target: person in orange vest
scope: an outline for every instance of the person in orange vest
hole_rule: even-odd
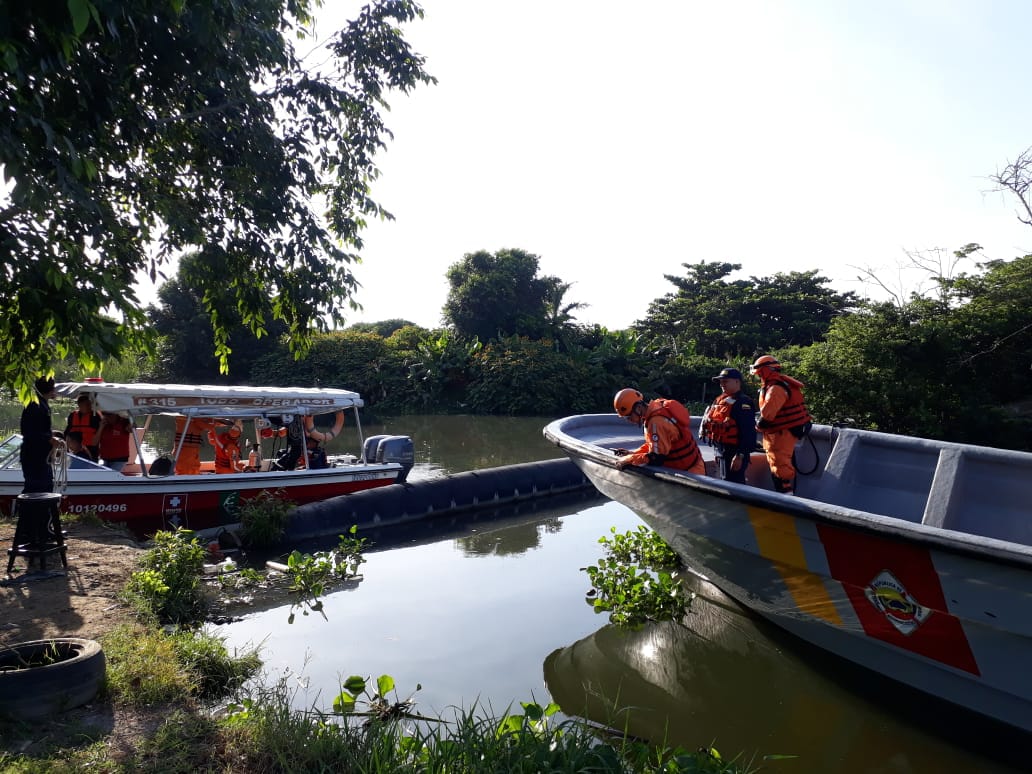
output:
[[[128,462],[133,431],[132,423],[126,418],[116,413],[110,412],[103,412],[96,436],[101,461],[105,466],[120,472]]]
[[[742,390],[743,375],[736,368],[725,368],[712,379],[720,384],[721,392],[707,409],[703,417],[700,436],[710,442],[716,451],[717,474],[720,479],[744,484],[751,453],[756,447],[755,412],[755,400]]]
[[[705,475],[705,465],[700,451],[688,423],[690,416],[686,408],[676,400],[659,398],[646,402],[641,392],[631,388],[623,388],[614,396],[614,409],[618,415],[643,428],[646,441],[636,450],[614,449],[614,453],[621,455],[616,467],[622,469],[630,465],[659,465],[701,475]]]
[[[213,429],[208,431],[208,439],[215,449],[215,474],[238,473],[244,468],[240,446],[241,428],[235,424],[220,433]]]
[[[750,371],[761,378],[761,387],[758,398],[759,412],[756,427],[762,434],[762,443],[768,462],[775,491],[784,494],[794,494],[796,472],[792,460],[796,441],[804,436],[813,422],[805,404],[802,389],[805,385],[801,382],[782,373],[780,363],[771,355],[762,355],[752,364]]]
[[[96,439],[100,424],[101,418],[100,414],[93,410],[92,404],[88,395],[80,395],[77,399],[77,410],[68,414],[65,432],[65,437],[70,432],[79,432],[82,437],[82,443],[92,454],[94,460],[98,459],[99,455]]]
[[[214,428],[214,421],[207,418],[194,417],[189,419],[183,416],[177,416],[175,420],[175,431],[173,451],[180,450],[175,466],[175,473],[179,475],[200,473],[201,468],[200,451],[202,441],[206,434]]]

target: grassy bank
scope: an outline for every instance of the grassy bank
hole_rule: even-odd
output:
[[[208,608],[210,591],[198,582],[203,552],[189,536],[164,534],[142,558],[141,568],[128,579],[123,595],[136,614],[100,638],[107,661],[107,682],[93,704],[40,723],[0,723],[0,772],[321,772],[581,772],[741,772],[745,767],[723,761],[715,751],[690,752],[638,740],[582,720],[558,718],[556,705],[519,704],[499,718],[476,707],[455,711],[449,718],[416,715],[410,702],[400,698],[389,675],[371,682],[354,676],[341,685],[330,707],[299,708],[286,682],[270,682],[262,675],[259,652],[229,653],[222,640],[195,627]],[[322,558],[298,556],[292,584],[295,596],[315,610],[323,585]],[[343,561],[328,564],[354,573],[358,565],[354,538],[342,538]],[[112,713],[122,719],[117,735],[113,730]]]

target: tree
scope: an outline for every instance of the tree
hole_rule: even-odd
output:
[[[220,364],[214,353],[214,334],[210,316],[205,309],[200,294],[195,288],[194,277],[201,259],[197,253],[188,253],[180,259],[177,275],[162,285],[158,291],[159,305],[148,307],[147,314],[154,332],[158,335],[156,364],[148,378],[160,381],[191,383],[246,384],[254,361],[277,349],[279,340],[288,332],[283,321],[272,321],[269,326],[269,333],[259,338],[242,323],[236,309],[223,309],[223,323],[227,327],[229,349],[226,373],[220,373]]]
[[[558,281],[547,277],[538,277],[539,257],[520,249],[502,249],[492,255],[484,250],[466,254],[461,261],[450,266],[446,273],[450,288],[443,310],[444,318],[460,335],[485,341],[517,334],[536,339],[548,334],[546,296]]]
[[[678,289],[650,303],[646,318],[634,324],[656,347],[668,347],[676,353],[693,342],[695,353],[701,356],[731,359],[748,358],[757,352],[794,344],[809,344],[822,338],[833,320],[856,305],[857,299],[853,292],[839,293],[827,287],[828,279],[820,276],[817,271],[777,273],[771,277],[729,281],[726,277],[741,268],[741,264],[701,262],[697,264],[682,264],[687,271],[684,277],[664,275]]]
[[[0,347],[4,381],[27,397],[34,376],[68,353],[89,366],[151,337],[132,281],[143,271],[154,280],[168,261],[184,250],[196,249],[201,257],[196,285],[213,328],[216,353],[225,369],[229,350],[226,308],[256,334],[267,332],[272,319],[287,325],[293,353],[303,353],[314,330],[340,321],[357,283],[349,267],[362,247],[360,232],[368,217],[391,217],[369,193],[378,171],[372,158],[391,136],[381,117],[387,91],[434,82],[402,36],[399,25],[423,15],[418,5],[407,0],[375,0],[328,42],[318,69],[308,67],[294,46],[313,48],[311,9],[319,0],[40,0],[30,3],[5,3],[0,35],[0,164],[4,174],[0,192]]]

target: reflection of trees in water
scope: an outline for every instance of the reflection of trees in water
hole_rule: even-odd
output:
[[[543,521],[509,526],[503,529],[495,530],[466,537],[457,538],[456,542],[465,556],[511,556],[523,554],[529,550],[541,547],[541,535],[558,533],[562,528],[561,518],[553,517]]]
[[[488,468],[531,461],[553,459],[563,455],[542,436],[542,428],[551,420],[547,418],[522,417],[445,415],[407,415],[386,419],[383,425],[362,426],[367,435],[383,433],[409,435],[413,439],[417,463],[435,464],[453,472]]]

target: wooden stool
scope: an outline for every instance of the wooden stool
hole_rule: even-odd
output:
[[[41,492],[19,494],[15,501],[14,508],[18,518],[12,545],[8,550],[9,559],[6,573],[10,575],[16,556],[25,556],[30,566],[33,558],[39,558],[41,572],[46,570],[46,558],[49,554],[59,553],[63,567],[67,567],[66,548],[60,521],[60,504],[62,497],[61,493]]]

